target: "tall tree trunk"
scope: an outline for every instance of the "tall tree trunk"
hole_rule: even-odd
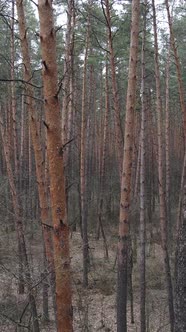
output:
[[[82,98],[82,102],[81,125],[81,135],[80,158],[80,182],[81,204],[81,216],[82,220],[83,242],[83,283],[84,287],[88,287],[88,255],[89,257],[88,250],[88,242],[87,219],[87,208],[86,185],[86,171],[85,167],[86,151],[86,121],[87,117],[86,115],[87,103],[86,99],[87,95],[87,65],[89,45],[90,31],[90,14],[88,14],[88,23],[86,36],[85,49],[84,61],[83,72],[83,77]]]
[[[99,196],[98,215],[98,226],[101,230],[104,242],[105,250],[105,255],[107,259],[108,257],[108,250],[106,238],[103,227],[103,220],[102,222],[103,217],[103,213],[104,195],[105,179],[106,153],[108,134],[108,128],[109,108],[109,90],[108,69],[108,63],[106,63],[105,85],[105,108],[104,121],[103,128],[104,126],[103,133],[103,143],[102,156],[100,164],[101,164],[100,169],[100,192]]]
[[[20,171],[19,178],[19,187],[21,192],[22,186],[23,176],[22,176],[24,164],[23,163],[24,145],[24,136],[25,128],[24,130],[25,125],[24,106],[24,95],[22,95],[21,104],[21,112],[20,129],[20,142],[19,159],[19,167]]]
[[[74,91],[75,90],[74,83],[74,49],[75,29],[76,20],[75,13],[75,7],[74,0],[70,0],[69,5],[69,15],[71,15],[72,16],[71,21],[70,38],[70,42],[69,49],[70,47],[69,54],[69,58],[70,66],[69,71],[70,69],[69,78],[69,101],[68,105],[67,124],[67,129],[66,142],[70,142],[72,135],[72,123],[73,119]],[[67,155],[66,160],[67,158],[67,164],[70,157],[70,148],[71,147],[67,146]]]
[[[133,197],[134,201],[137,200],[139,188],[139,184],[140,172],[140,164],[141,148],[141,133],[140,131],[139,138],[139,145],[138,150],[137,163],[135,175],[134,193]]]
[[[54,27],[52,0],[39,0],[38,3],[39,18],[40,24],[40,37],[42,58],[43,70],[43,78],[46,120],[47,136],[47,152],[49,165],[50,185],[50,193],[52,214],[53,228],[54,254],[54,260],[56,276],[56,292],[57,314],[57,328],[58,332],[69,332],[73,330],[72,323],[72,318],[73,314],[72,309],[72,299],[71,280],[70,261],[69,238],[69,227],[67,223],[65,188],[64,170],[63,163],[63,149],[61,135],[61,127],[60,106],[58,98],[59,89],[58,86],[57,70],[56,53],[56,33]]]
[[[15,53],[15,49],[14,42],[15,44],[14,31],[14,12],[15,2],[16,1],[12,0],[12,9],[11,28],[11,81],[12,79],[11,86],[11,103],[12,111],[13,131],[13,135],[14,161],[14,165],[16,177],[18,174],[18,163],[17,144],[16,123],[16,105],[15,86],[15,81],[14,83],[15,75],[14,71]]]
[[[161,100],[160,77],[159,63],[158,46],[157,28],[156,19],[156,15],[155,4],[154,0],[152,0],[153,16],[154,39],[155,55],[155,69],[156,91],[156,105],[157,119],[158,141],[158,183],[160,206],[160,216],[161,238],[162,248],[163,254],[165,271],[166,279],[166,284],[168,297],[169,313],[170,318],[171,332],[174,332],[174,311],[173,294],[171,273],[170,266],[170,262],[167,243],[167,224],[166,207],[166,203],[164,187],[163,180],[164,177],[163,172],[163,152],[162,129],[162,111]]]
[[[169,81],[170,57],[170,47],[169,47],[167,59],[166,70],[166,96],[165,115],[165,149],[166,169],[166,199],[167,213],[167,217],[169,221],[169,225],[170,223],[170,125],[169,106]]]
[[[140,0],[132,0],[132,15],[131,36],[130,47],[129,70],[128,82],[127,97],[126,108],[125,129],[125,133],[122,177],[121,186],[120,211],[119,224],[118,256],[118,270],[117,293],[117,332],[127,332],[127,261],[129,238],[129,220],[130,198],[131,183],[132,161],[133,136],[134,122],[134,113],[136,93],[136,80],[137,68],[138,46],[139,25],[140,17]]]
[[[67,25],[65,47],[64,69],[64,73],[63,88],[64,92],[62,108],[62,140],[64,145],[67,142],[68,138],[68,130],[69,120],[68,122],[69,114],[69,104],[72,97],[70,93],[70,84],[72,72],[72,64],[73,46],[74,42],[73,41],[73,31],[75,22],[74,19],[74,0],[68,0],[67,3],[68,3],[67,18]]]
[[[113,95],[114,107],[115,125],[116,135],[117,153],[118,157],[119,175],[121,180],[122,171],[123,149],[123,135],[120,117],[119,97],[117,85],[116,74],[115,58],[113,44],[112,28],[111,23],[111,14],[110,12],[111,4],[109,0],[101,0],[103,12],[105,16],[108,34],[108,43],[109,47],[110,63],[111,69],[112,87]]]
[[[146,315],[145,311],[146,307],[146,244],[146,235],[145,212],[145,138],[146,116],[146,95],[145,76],[146,56],[145,58],[146,38],[146,26],[147,4],[147,0],[145,0],[144,4],[143,21],[142,47],[141,64],[142,68],[141,77],[141,129],[140,133],[141,135],[140,139],[141,143],[140,154],[140,332],[146,332]]]

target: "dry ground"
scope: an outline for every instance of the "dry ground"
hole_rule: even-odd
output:
[[[74,332],[99,331],[116,332],[116,270],[115,266],[116,252],[116,244],[117,238],[112,236],[108,236],[109,256],[109,260],[105,260],[104,255],[104,248],[102,239],[96,241],[93,235],[90,238],[90,256],[91,266],[89,276],[89,287],[85,291],[82,286],[82,243],[80,234],[77,232],[72,235],[71,244],[73,295],[74,319]],[[9,234],[9,242],[6,234],[1,239],[0,282],[0,332],[22,331],[29,331],[26,328],[16,329],[16,323],[19,319],[27,303],[27,295],[17,295],[17,277],[18,273],[17,268],[16,247],[15,235],[12,233],[11,238]],[[155,257],[147,258],[147,318],[148,332],[168,332],[169,328],[167,310],[167,302],[164,284],[163,265],[160,245],[155,245]],[[38,285],[36,291],[42,330],[51,332],[55,331],[53,319],[53,311],[52,307],[51,296],[49,301],[51,322],[48,324],[42,324],[42,289],[40,281],[40,276],[43,271],[42,258],[42,248],[40,235],[38,233],[28,248],[30,260],[34,267],[33,272],[33,283]],[[129,312],[128,319],[129,332],[135,332],[139,331],[139,275],[138,262],[134,266],[133,284],[134,288],[134,313],[135,323],[130,325],[130,299],[128,305]],[[28,312],[23,320],[23,324],[27,325],[30,318],[29,310],[25,311]],[[111,229],[110,234],[113,234]]]

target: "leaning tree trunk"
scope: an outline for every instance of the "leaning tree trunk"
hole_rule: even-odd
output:
[[[137,69],[138,47],[139,24],[140,18],[140,0],[132,0],[132,14],[131,37],[130,48],[129,71],[127,95],[125,127],[125,133],[122,177],[121,186],[120,211],[119,226],[118,255],[118,270],[117,293],[117,332],[127,332],[127,261],[129,238],[129,219],[130,197],[131,182],[132,162],[133,137],[134,119],[134,113],[136,94],[136,79]]]
[[[164,188],[163,181],[164,176],[163,171],[163,151],[162,128],[162,112],[161,99],[160,76],[159,63],[158,46],[157,27],[156,20],[156,16],[155,5],[154,0],[152,0],[153,14],[154,41],[155,49],[155,69],[156,91],[156,104],[157,120],[158,142],[158,187],[159,191],[160,211],[160,216],[161,238],[162,248],[163,254],[165,271],[167,292],[168,296],[169,313],[171,329],[171,332],[174,332],[174,311],[173,294],[171,273],[170,266],[170,262],[168,250],[167,237],[167,224],[166,205],[166,201]]]
[[[39,0],[38,3],[39,18],[40,24],[40,37],[42,58],[43,70],[42,74],[43,78],[44,92],[45,108],[47,135],[47,150],[49,170],[50,180],[50,192],[53,228],[54,256],[54,260],[56,276],[56,292],[57,314],[57,328],[58,332],[69,332],[73,330],[72,323],[72,299],[71,280],[70,261],[69,238],[69,227],[67,223],[65,188],[64,170],[63,163],[63,150],[61,134],[61,127],[60,106],[58,98],[58,92],[59,94],[57,71],[56,48],[56,34],[54,24],[52,2],[51,0]]]

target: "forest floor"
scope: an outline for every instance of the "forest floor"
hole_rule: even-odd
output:
[[[96,241],[94,235],[90,236],[90,260],[89,285],[87,289],[83,289],[82,284],[82,242],[80,233],[74,231],[71,241],[73,296],[74,332],[110,331],[115,332],[116,327],[116,250],[117,236],[110,235],[107,237],[109,252],[109,260],[105,259],[103,240]],[[6,246],[1,247],[0,274],[0,332],[25,331],[29,330],[23,327],[16,330],[16,324],[19,320],[27,303],[27,295],[17,295],[17,262],[14,235],[12,235],[10,240],[6,242]],[[155,243],[152,256],[147,258],[147,332],[169,332],[169,322],[167,310],[167,299],[164,282],[163,264],[161,247]],[[40,235],[38,233],[28,248],[29,256],[34,268],[32,272],[33,276],[33,284],[37,285],[37,303],[39,303],[39,314],[41,322],[41,331],[55,331],[54,324],[51,296],[50,294],[49,303],[50,323],[46,324],[42,324],[42,288],[40,280],[43,269],[42,259],[43,255]],[[136,332],[140,331],[139,324],[139,268],[138,263],[135,263],[133,273],[134,309],[134,324],[131,325],[130,298],[128,302],[128,332]],[[28,325],[29,315],[25,315],[25,319],[22,320],[22,324]]]

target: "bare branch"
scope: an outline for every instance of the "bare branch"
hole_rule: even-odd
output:
[[[27,84],[39,89],[43,88],[43,86],[38,86],[28,81],[26,81],[22,79],[16,79],[12,80],[10,79],[6,79],[0,78],[0,82],[18,82],[23,84]]]

